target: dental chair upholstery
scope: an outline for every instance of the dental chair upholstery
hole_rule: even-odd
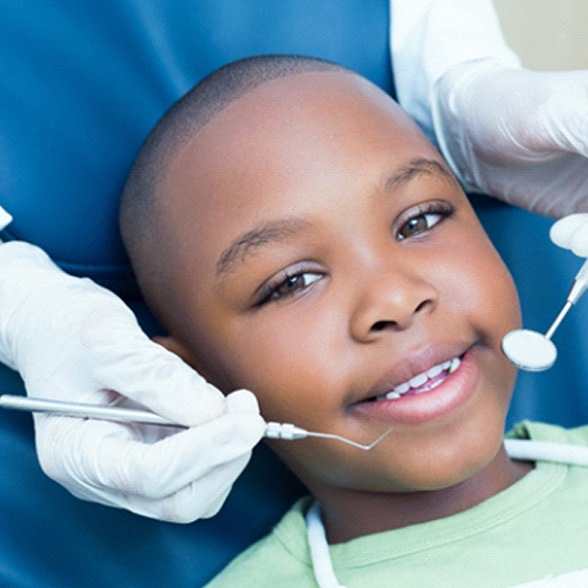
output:
[[[23,2],[0,0],[0,152],[0,202],[15,218],[1,236],[4,240],[21,239],[40,246],[65,270],[78,276],[88,276],[122,296],[132,306],[149,335],[161,331],[141,301],[117,229],[118,198],[133,158],[153,124],[172,103],[202,77],[227,61],[259,53],[301,53],[332,59],[356,69],[393,94],[388,48],[388,0],[347,0],[344,16],[333,14],[330,0],[299,0],[294,7],[286,2],[107,0],[96,2],[30,0]],[[14,586],[199,586],[236,554],[267,531],[303,489],[264,447],[257,448],[252,462],[218,517],[185,526],[163,523],[75,499],[43,475],[36,461],[31,415],[6,412],[0,414],[0,584]],[[521,293],[526,326],[544,331],[554,319],[579,262],[572,255],[555,249],[548,240],[549,221],[482,196],[473,199],[485,226],[513,272]],[[566,425],[579,424],[588,418],[588,395],[580,389],[587,376],[584,358],[588,336],[586,309],[578,305],[556,335],[561,358],[548,374],[520,376],[509,423],[525,418],[542,419]],[[24,394],[18,374],[0,366],[0,393]]]

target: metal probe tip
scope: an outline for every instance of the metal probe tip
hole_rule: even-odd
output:
[[[370,444],[363,444],[339,435],[306,430],[289,423],[268,422],[266,426],[264,437],[289,441],[311,437],[329,439],[339,441],[365,451],[370,450],[383,440],[392,430],[392,426]]]

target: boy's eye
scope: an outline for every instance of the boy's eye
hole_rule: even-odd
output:
[[[410,218],[401,225],[397,233],[397,240],[401,240],[419,235],[428,231],[445,218],[451,215],[453,211],[452,207],[444,203],[430,204],[427,210],[423,210],[421,206]]]
[[[285,273],[274,281],[268,283],[267,287],[263,288],[256,306],[260,306],[268,302],[285,298],[302,292],[312,284],[322,278],[324,275],[316,272],[298,272],[290,274]]]

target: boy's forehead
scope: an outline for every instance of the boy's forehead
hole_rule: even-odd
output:
[[[240,223],[242,217],[262,215],[259,208],[274,204],[272,195],[287,190],[292,193],[303,190],[322,176],[326,179],[349,164],[345,171],[352,171],[356,164],[364,164],[365,145],[383,144],[380,152],[406,149],[413,156],[429,155],[436,158],[436,152],[415,125],[386,94],[366,80],[352,73],[327,71],[297,74],[265,83],[237,99],[212,119],[172,157],[163,185],[165,204],[176,228],[183,224],[184,232],[211,233],[211,222],[218,234],[232,229],[231,224]],[[206,247],[200,240],[198,249]]]
[[[232,126],[239,125],[248,128],[254,125],[273,129],[275,123],[278,128],[273,136],[278,140],[287,134],[293,133],[298,123],[307,123],[315,118],[326,127],[333,125],[341,111],[348,110],[347,116],[351,118],[361,105],[363,119],[366,123],[370,113],[374,115],[382,108],[400,117],[404,114],[392,99],[372,83],[353,72],[341,71],[310,71],[291,75],[269,81],[260,85],[236,99],[225,109],[215,116],[220,121]],[[309,132],[312,128],[304,126],[300,130]]]
[[[277,164],[279,147],[298,147],[298,151],[291,151],[292,159],[303,151],[313,151],[317,139],[338,135],[342,142],[351,135],[357,143],[375,129],[386,127],[393,132],[398,142],[406,143],[416,138],[426,150],[431,146],[414,123],[387,94],[363,78],[352,72],[338,71],[318,71],[299,73],[269,81],[240,96],[218,113],[188,141],[177,150],[166,175],[176,179],[184,175],[203,179],[213,175],[226,175],[237,167],[239,162],[255,166],[255,160],[262,160],[266,166]]]

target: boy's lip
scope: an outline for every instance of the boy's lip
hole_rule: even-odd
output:
[[[429,344],[414,352],[409,353],[404,357],[395,362],[359,401],[364,401],[385,395],[398,386],[427,371],[434,366],[462,357],[471,345],[455,343],[447,344]]]
[[[455,344],[443,344],[439,345],[428,345],[396,362],[384,374],[369,391],[351,405],[351,408],[374,417],[394,423],[416,424],[437,418],[463,403],[473,394],[478,378],[479,368],[472,352],[473,345]],[[388,399],[384,397],[399,386],[436,366],[452,362],[459,367],[451,374],[448,370],[436,378],[436,385],[423,393],[407,394],[397,398]]]

